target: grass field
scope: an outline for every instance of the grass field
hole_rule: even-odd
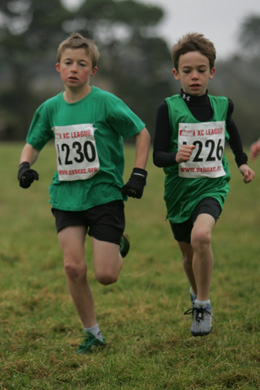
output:
[[[211,299],[214,315],[213,333],[207,337],[195,338],[190,335],[191,317],[182,315],[190,306],[189,289],[182,267],[180,254],[165,218],[165,208],[163,200],[163,171],[153,166],[150,155],[148,183],[142,200],[131,199],[126,203],[127,231],[131,240],[131,251],[127,257],[119,281],[114,285],[106,287],[99,285],[94,278],[91,261],[91,242],[87,237],[86,252],[90,282],[95,297],[97,317],[101,330],[107,341],[107,348],[85,356],[79,356],[74,353],[81,340],[82,330],[67,290],[63,268],[63,263],[48,202],[48,186],[55,169],[55,158],[52,147],[45,147],[35,167],[40,172],[40,180],[27,190],[19,188],[17,178],[17,168],[22,144],[0,144],[1,180],[0,205],[0,390],[64,390],[120,390],[185,390],[260,389],[260,312],[259,308],[260,260],[260,158],[250,166],[258,173],[255,181],[247,186],[242,181],[242,177],[236,168],[231,154],[227,153],[232,172],[231,189],[221,217],[214,229],[213,236],[213,248],[215,260],[211,294]],[[126,147],[126,179],[130,174],[134,159],[133,147]]]

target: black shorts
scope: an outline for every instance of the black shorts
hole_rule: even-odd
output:
[[[199,214],[205,213],[210,215],[217,221],[220,215],[222,210],[220,205],[218,201],[214,198],[210,197],[206,197],[199,202],[195,208],[190,218],[186,221],[182,223],[178,223],[178,224],[170,222],[171,228],[175,238],[177,241],[182,242],[191,243],[191,232],[195,221]]]
[[[121,237],[124,231],[125,227],[124,202],[120,200],[116,200],[84,211],[68,211],[52,208],[52,212],[56,220],[56,228],[58,232],[67,227],[74,226],[85,226],[89,235],[99,240],[114,243],[119,245]]]

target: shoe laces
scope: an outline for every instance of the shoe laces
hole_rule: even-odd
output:
[[[212,315],[212,314],[207,308],[203,307],[197,307],[189,309],[185,312],[184,311],[184,315],[194,314],[195,311],[195,318],[197,322],[203,321],[204,317],[204,314],[207,313],[210,315]]]

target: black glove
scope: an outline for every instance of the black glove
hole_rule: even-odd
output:
[[[20,185],[23,188],[29,188],[31,184],[32,184],[34,180],[38,180],[39,179],[39,175],[38,174],[35,170],[31,169],[29,164],[28,162],[24,162],[19,165],[18,178]]]
[[[144,187],[146,185],[146,181],[147,173],[144,169],[138,168],[134,168],[130,178],[128,182],[123,186],[121,190],[123,197],[127,195],[134,198],[141,198],[143,193]]]

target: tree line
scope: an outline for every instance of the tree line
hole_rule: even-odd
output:
[[[59,0],[7,0],[0,4],[0,140],[24,140],[35,109],[46,99],[60,91],[62,86],[55,68],[56,51],[59,43],[73,31],[77,31],[94,40],[100,49],[99,71],[93,80],[93,84],[110,91],[120,97],[142,118],[153,135],[157,108],[162,99],[179,91],[179,86],[174,82],[171,71],[172,65],[170,50],[164,39],[153,34],[155,28],[164,16],[164,12],[160,6],[149,5],[133,0],[84,0],[77,9],[69,9]],[[236,57],[217,63],[217,76],[211,83],[211,93],[228,96],[234,101],[236,110],[234,115],[239,127],[243,141],[248,144],[260,136],[257,126],[260,84],[259,80],[260,50],[260,17],[255,15],[245,19],[241,27],[241,50]]]

